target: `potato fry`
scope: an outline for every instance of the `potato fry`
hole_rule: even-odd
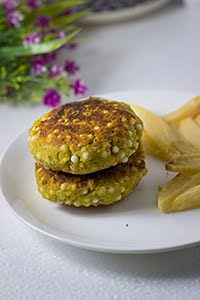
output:
[[[190,144],[184,139],[182,138],[177,136],[175,141],[174,143],[174,147],[182,154],[193,154],[198,152],[198,151],[195,147]]]
[[[166,170],[174,172],[189,173],[194,172],[192,173],[199,172],[200,172],[200,153],[195,153],[197,154],[185,154],[178,157],[176,157],[166,165]]]
[[[186,140],[185,139],[178,131],[179,126],[179,122],[174,122],[176,123],[168,123],[173,133],[174,137],[174,147],[182,154],[197,153],[198,151],[197,149]]]
[[[181,134],[185,139],[188,142],[194,147],[197,149],[197,153],[199,151],[200,153],[200,131],[199,127],[192,118],[188,117],[188,118],[181,120],[179,126],[179,131]]]
[[[166,169],[175,172],[181,172],[160,189],[158,197],[158,206],[163,213],[169,211],[173,212],[199,206],[200,208],[200,196],[197,196],[191,201],[194,191],[200,192],[200,109],[200,97],[196,97],[178,110],[169,114],[163,118],[161,118],[152,112],[137,105],[133,104],[131,106],[136,113],[142,120],[144,124],[144,132],[142,138],[142,142],[146,153],[157,157],[165,161],[172,160],[166,165]],[[199,186],[199,190],[195,187]]]
[[[167,162],[177,156],[180,156],[180,152],[178,151],[177,151],[176,147],[170,146],[168,149],[168,151],[163,151],[163,149],[159,148],[157,145],[146,132],[145,129],[142,138],[142,143],[145,153],[149,154],[162,160]]]
[[[195,117],[200,113],[200,97],[198,96],[196,97],[178,109],[164,116],[163,118],[166,122],[170,124],[177,123],[182,120],[188,117],[194,118]]]
[[[145,152],[146,153],[147,153],[153,156],[157,156],[156,153],[156,149],[157,149],[156,145],[149,136],[144,129],[143,133],[141,141],[142,141],[143,148]]]
[[[175,129],[170,125],[169,125],[173,134],[174,141],[173,144],[174,148],[177,149],[180,154],[186,154],[193,153],[197,153],[197,149],[187,141],[185,139],[177,130],[177,127],[179,127],[178,123]]]
[[[196,116],[194,120],[200,128],[200,115],[199,115],[197,116]]]
[[[183,193],[190,188],[200,184],[200,173],[196,173],[198,174],[179,174],[173,178],[173,179],[168,182],[160,189],[158,197],[158,205],[159,209],[163,212],[168,212],[172,211],[173,202],[176,197]]]
[[[145,152],[149,154],[157,157],[165,161],[169,161],[166,166],[166,169],[173,172],[177,172],[180,173],[162,187],[160,189],[158,197],[158,206],[162,212],[172,212],[189,209],[196,207],[200,207],[200,97],[198,96],[187,103],[177,110],[161,118],[152,112],[137,105],[133,104],[131,106],[136,113],[142,120],[144,124],[144,132],[142,138],[142,142]]]
[[[176,197],[173,202],[172,209],[173,212],[181,211],[191,209],[200,207],[200,185],[196,185],[198,186],[194,186],[187,190],[183,193]]]
[[[142,120],[144,124],[144,133],[142,139],[143,145],[146,152],[161,159],[165,161],[169,161],[171,159],[175,156],[180,154],[174,145],[174,138],[173,133],[169,125],[161,118],[152,112],[140,106],[135,104],[130,105],[135,112]]]

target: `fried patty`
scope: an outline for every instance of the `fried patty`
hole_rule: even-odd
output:
[[[75,174],[89,174],[115,165],[120,162],[127,163],[128,159],[137,149],[143,130],[143,126],[142,122],[131,109],[129,105],[115,101],[109,101],[102,98],[91,97],[86,100],[68,103],[57,108],[46,114],[34,123],[30,131],[29,140],[29,148],[38,163],[49,169]]]
[[[144,154],[140,146],[134,155],[132,155],[126,163],[121,163],[113,167],[90,174],[84,175],[76,175],[57,171],[47,170],[41,165],[37,163],[35,165],[35,172],[38,188],[38,190],[44,198],[61,204],[77,206],[92,206],[107,205],[115,203],[129,194],[147,172],[144,158]]]

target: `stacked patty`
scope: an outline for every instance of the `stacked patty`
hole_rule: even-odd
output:
[[[115,101],[109,101],[102,98],[91,97],[86,100],[68,103],[53,110],[43,116],[34,123],[30,131],[29,142],[30,151],[34,156],[36,161],[35,172],[39,191],[44,198],[60,203],[77,206],[94,206],[111,204],[119,200],[129,194],[142,177],[146,174],[146,170],[143,152],[140,145],[140,141],[143,129],[143,125],[141,121],[132,110],[129,105]]]

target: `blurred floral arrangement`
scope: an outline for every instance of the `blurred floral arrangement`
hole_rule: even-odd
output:
[[[72,0],[53,2],[34,0],[21,1],[17,0],[4,0],[0,4],[0,102],[11,104],[23,104],[42,101],[46,105],[54,107],[58,106],[61,100],[62,95],[69,96],[72,91],[76,95],[82,95],[86,92],[88,88],[80,78],[73,79],[79,69],[74,61],[66,60],[63,65],[57,65],[56,60],[60,50],[69,51],[77,46],[80,41],[77,36],[81,29],[73,23],[76,19],[87,13],[87,10],[80,10],[75,8],[87,1],[83,0]]]

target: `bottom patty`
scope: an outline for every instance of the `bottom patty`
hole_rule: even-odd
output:
[[[147,172],[144,154],[140,146],[139,148],[129,159],[128,163],[121,163],[113,167],[90,174],[84,175],[75,175],[57,171],[47,170],[44,167],[37,163],[35,165],[35,171],[38,188],[38,190],[44,198],[61,204],[78,206],[86,206],[86,207],[112,204],[120,200],[129,194]]]

